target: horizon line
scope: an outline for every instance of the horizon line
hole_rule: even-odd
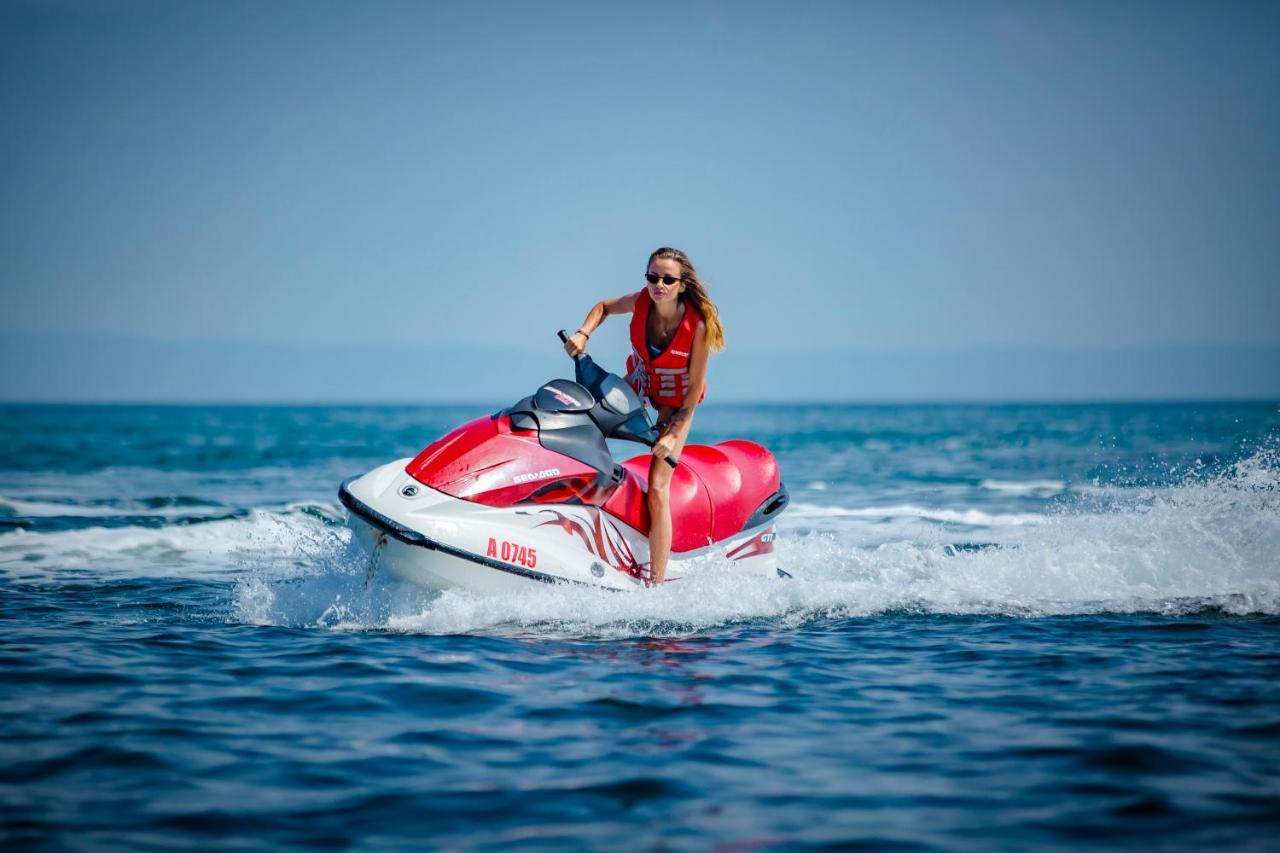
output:
[[[750,406],[766,408],[837,406],[952,406],[975,405],[1003,406],[1096,405],[1193,405],[1216,404],[1251,405],[1280,405],[1280,397],[1230,396],[1209,397],[1181,396],[1160,397],[1114,396],[1092,397],[1017,397],[1003,398],[981,397],[931,398],[811,398],[781,401],[767,401],[745,398],[720,400],[698,404],[712,407]],[[208,406],[285,408],[290,407],[316,408],[329,407],[464,407],[497,405],[502,408],[511,404],[492,400],[345,400],[232,399],[226,398],[155,399],[137,398],[111,399],[0,399],[0,406],[38,407],[43,406],[91,407],[96,406],[149,407],[204,407]]]

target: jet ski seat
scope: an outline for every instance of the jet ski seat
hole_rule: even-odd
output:
[[[749,520],[780,487],[780,476],[776,458],[762,446],[745,440],[732,440],[713,445],[689,445],[684,448],[672,478],[670,500],[673,522],[673,553],[691,551],[731,537],[741,531]],[[603,506],[605,510],[641,533],[647,534],[650,526],[647,498],[647,477],[652,456],[645,454],[622,462],[625,477]]]

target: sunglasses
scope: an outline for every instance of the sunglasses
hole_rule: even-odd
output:
[[[669,286],[683,280],[681,277],[668,275],[666,276],[660,276],[656,274],[646,273],[644,277],[649,284],[656,284],[660,281]]]

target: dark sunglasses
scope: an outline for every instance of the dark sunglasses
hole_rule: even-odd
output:
[[[646,273],[644,277],[648,283],[655,284],[660,281],[669,286],[683,280],[681,277],[673,276],[669,275],[665,276],[660,276],[656,274]]]

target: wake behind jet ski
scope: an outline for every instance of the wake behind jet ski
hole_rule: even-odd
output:
[[[615,463],[605,438],[629,440],[651,447],[658,437],[640,398],[627,383],[582,354],[575,359],[575,381],[556,378],[508,408],[459,426],[426,447],[417,457],[396,460],[343,483],[338,491],[355,537],[370,555],[370,573],[384,571],[436,591],[459,587],[486,592],[519,590],[533,583],[565,583],[630,590],[648,584],[648,511],[646,491],[650,454]],[[712,445],[687,445],[674,467],[670,496],[674,530],[668,582],[684,577],[693,558],[718,555],[750,574],[780,576],[774,552],[775,522],[789,501],[774,455],[753,441],[732,440]]]

